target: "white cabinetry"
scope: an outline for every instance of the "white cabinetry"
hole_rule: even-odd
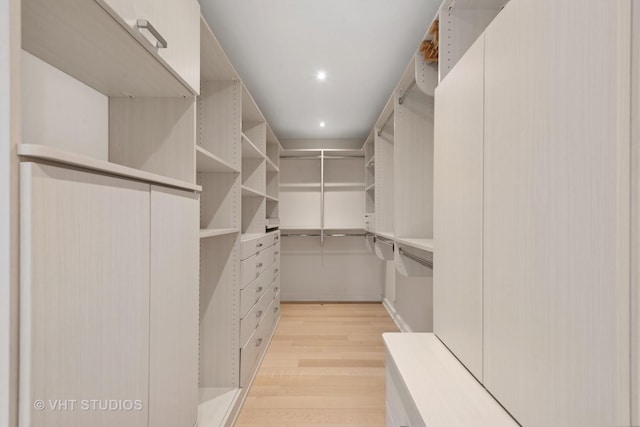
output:
[[[629,88],[631,1],[585,0],[576,9],[552,0],[512,0],[486,30],[485,80],[484,269],[484,384],[523,425],[566,426],[629,425],[629,180]],[[591,33],[597,27],[599,36],[585,44],[582,35]],[[593,62],[593,52],[598,52],[598,61]]]
[[[483,173],[484,107],[484,35],[482,35],[440,85],[436,88],[435,111],[434,244],[438,249],[434,254],[434,263],[439,267],[434,270],[434,331],[478,379],[482,379],[482,293]]]
[[[149,185],[95,174],[27,162],[21,165],[21,302],[20,425],[26,427],[147,426],[149,401],[150,253]],[[141,411],[81,411],[79,401],[75,410],[63,411],[48,407],[41,411],[34,409],[35,400],[47,402],[58,399],[93,399],[140,400],[145,409]]]

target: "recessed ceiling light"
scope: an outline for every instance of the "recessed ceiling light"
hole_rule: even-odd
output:
[[[321,121],[319,125],[324,128],[326,125],[327,124],[323,121]]]
[[[322,80],[321,81],[325,80],[327,76],[325,71],[319,71],[316,76],[318,80]]]

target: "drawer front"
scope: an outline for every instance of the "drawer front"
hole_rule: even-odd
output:
[[[267,288],[271,285],[272,279],[268,274],[262,274],[245,288],[240,290],[240,318],[244,318],[245,316],[259,300],[262,295],[266,292]]]
[[[276,276],[269,290],[275,300],[277,296],[277,298],[279,301],[280,281],[280,275]]]
[[[278,242],[274,245],[273,260],[273,264],[279,266],[280,262],[280,243]]]
[[[240,387],[246,387],[251,379],[257,368],[257,364],[260,358],[268,346],[268,339],[270,338],[273,327],[274,319],[273,314],[273,300],[262,298],[271,304],[265,308],[265,314],[263,320],[250,336],[248,342],[241,348]]]
[[[241,275],[240,288],[244,289],[252,282],[259,277],[260,273],[258,266],[258,255],[253,256],[241,261]]]
[[[258,356],[258,348],[262,345],[257,329],[251,336],[247,343],[240,350],[240,387],[246,387],[251,379],[256,367]]]
[[[240,340],[241,348],[247,341],[253,332],[258,326],[267,313],[267,309],[273,298],[269,294],[265,293],[249,312],[240,320]]]
[[[275,325],[275,322],[279,319],[280,315],[280,292],[277,292],[274,298],[274,300],[272,304],[273,309],[271,310],[273,314],[272,313],[273,318],[273,322]]]

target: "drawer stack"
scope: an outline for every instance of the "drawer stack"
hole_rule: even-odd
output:
[[[241,246],[240,334],[240,353],[241,358],[240,377],[240,387],[247,387],[257,367],[258,362],[265,350],[279,316],[280,306],[280,235],[278,230],[267,234],[248,239],[242,241]]]

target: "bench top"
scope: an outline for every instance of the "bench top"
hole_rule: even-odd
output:
[[[397,370],[425,425],[430,426],[463,426],[486,427],[518,426],[518,424],[452,354],[433,333],[384,333],[383,337],[388,355],[388,363],[393,363]]]

